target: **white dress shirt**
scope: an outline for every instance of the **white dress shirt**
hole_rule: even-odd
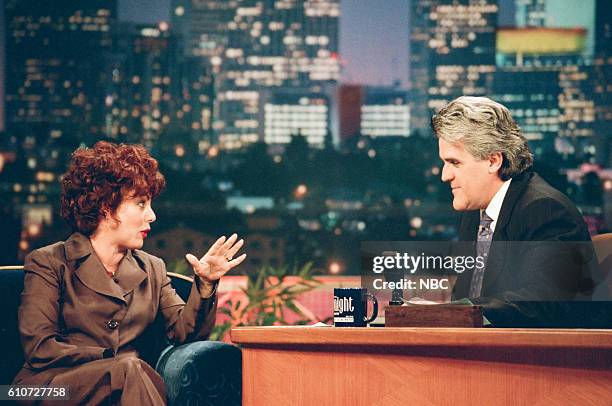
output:
[[[494,232],[504,199],[507,192],[512,179],[508,179],[510,180],[505,181],[500,188],[496,193],[491,201],[485,210],[486,214],[494,221],[490,224],[491,232]]]

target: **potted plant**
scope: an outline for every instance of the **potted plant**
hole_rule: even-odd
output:
[[[228,320],[215,326],[211,335],[211,340],[224,340],[228,331],[233,327],[242,326],[258,326],[287,325],[292,324],[299,325],[318,321],[317,317],[297,300],[299,296],[315,289],[322,283],[313,277],[312,263],[308,263],[300,267],[289,267],[285,266],[277,268],[266,266],[261,268],[255,273],[247,275],[247,287],[226,293],[219,298],[219,312],[228,316]],[[289,322],[286,317],[291,314],[298,317],[297,321]]]

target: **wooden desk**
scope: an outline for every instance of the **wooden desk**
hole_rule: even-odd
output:
[[[612,330],[445,328],[242,327],[231,330],[232,341],[243,348],[243,404],[248,405],[467,405],[612,405]]]

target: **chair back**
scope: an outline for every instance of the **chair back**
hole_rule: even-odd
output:
[[[612,256],[612,233],[605,233],[607,234],[602,234],[592,237],[594,248],[600,264]]]
[[[0,268],[0,307],[2,311],[0,326],[0,351],[2,351],[2,356],[0,356],[0,385],[9,385],[23,364],[24,360],[22,348],[19,335],[17,313],[20,301],[20,296],[23,289],[24,277],[24,273],[21,266],[4,266]]]
[[[172,286],[175,290],[178,295],[186,302],[190,294],[193,281],[193,279],[189,277],[176,273],[171,272],[167,272],[168,276],[171,278]]]
[[[612,295],[612,232],[595,236],[592,239],[594,248],[599,264],[599,268],[603,278],[608,287],[611,297]]]

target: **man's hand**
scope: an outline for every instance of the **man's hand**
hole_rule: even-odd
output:
[[[243,254],[234,259],[235,255],[244,244],[244,240],[241,239],[237,241],[238,237],[237,234],[233,234],[227,240],[225,236],[220,237],[210,248],[202,258],[198,260],[193,254],[186,254],[186,259],[192,266],[195,274],[201,278],[206,283],[211,284],[220,279],[224,274],[244,261],[246,254]]]

